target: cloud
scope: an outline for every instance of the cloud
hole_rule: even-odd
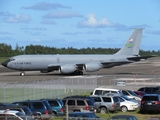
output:
[[[58,11],[60,12],[50,12],[42,17],[45,19],[49,19],[60,18],[66,18],[79,17],[84,17],[82,15],[77,12],[62,12]]]
[[[31,17],[29,15],[23,14],[7,14],[9,15],[5,16],[3,20],[5,21],[3,22],[12,23],[29,23],[31,21]]]
[[[82,21],[77,24],[77,27],[84,28],[84,27],[89,28],[103,28],[114,25],[105,18],[100,19],[102,20],[97,20],[95,14],[90,14],[88,15],[87,15],[85,20]]]
[[[61,33],[64,35],[71,35],[84,34],[101,34],[101,31],[97,30],[91,30],[87,32],[69,32]]]
[[[91,34],[102,34],[102,32],[98,30],[90,30],[86,33]]]
[[[127,31],[128,30],[126,25],[118,23],[113,23],[115,24],[111,27],[115,28],[116,31]]]
[[[55,26],[56,22],[52,20],[42,20],[41,23],[44,24],[53,25],[54,24]]]
[[[54,9],[60,8],[71,9],[71,7],[62,5],[57,3],[52,3],[44,2],[40,2],[32,6],[25,7],[25,6],[20,9],[26,9],[39,10],[43,10],[41,11]]]
[[[48,29],[40,27],[29,28],[25,27],[27,28],[21,28],[21,30],[34,30],[45,31]]]
[[[160,30],[150,31],[152,30],[148,30],[145,32],[149,34],[160,35]]]
[[[0,31],[0,34],[3,35],[11,35],[12,33],[4,31]]]
[[[10,14],[9,12],[0,12],[0,16],[12,16],[14,14]]]
[[[146,24],[142,24],[140,25],[135,25],[128,27],[131,28],[149,28],[150,26]]]
[[[75,35],[79,34],[83,34],[85,33],[79,32],[72,32],[74,33],[70,32],[65,32],[61,34],[66,35]]]

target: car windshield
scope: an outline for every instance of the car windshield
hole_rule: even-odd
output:
[[[16,115],[20,117],[23,116],[27,116],[25,114],[21,112],[17,112]]]
[[[132,99],[126,96],[120,96],[126,100],[130,100]]]
[[[134,96],[139,96],[137,94],[130,90],[128,90],[129,93]]]
[[[143,99],[145,101],[158,101],[158,96],[144,96]]]
[[[24,107],[23,109],[27,116],[28,115],[32,115],[32,111],[27,107]]]
[[[90,100],[86,100],[89,106],[94,106],[94,103]]]

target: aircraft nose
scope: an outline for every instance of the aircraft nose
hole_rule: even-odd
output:
[[[1,64],[5,67],[7,67],[8,61],[6,61]]]

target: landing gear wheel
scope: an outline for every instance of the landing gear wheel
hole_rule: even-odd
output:
[[[81,71],[79,71],[79,75],[83,75],[83,72]]]
[[[74,72],[74,75],[83,75],[83,72],[79,70],[78,70]]]
[[[25,72],[21,72],[20,75],[20,76],[24,76],[25,74]]]

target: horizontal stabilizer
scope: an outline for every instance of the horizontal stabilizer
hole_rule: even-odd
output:
[[[153,55],[149,56],[143,56],[135,57],[131,57],[128,58],[126,59],[136,61],[145,60],[152,57],[158,57],[156,55]]]

